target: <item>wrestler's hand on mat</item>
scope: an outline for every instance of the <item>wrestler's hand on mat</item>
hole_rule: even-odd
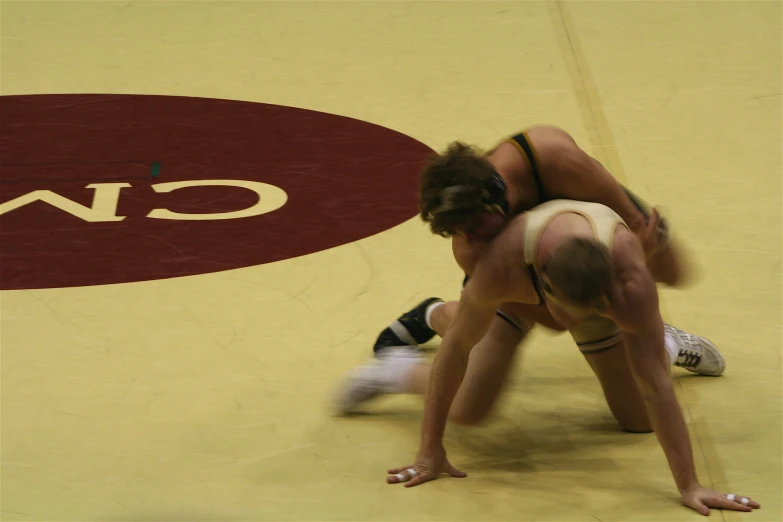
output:
[[[652,256],[666,245],[668,235],[666,222],[660,216],[657,209],[653,208],[649,219],[640,218],[633,224],[632,229],[637,236],[648,258]]]
[[[415,464],[408,466],[388,470],[387,483],[392,484],[405,483],[405,487],[412,487],[425,482],[437,479],[442,473],[446,473],[455,478],[463,478],[468,475],[452,466],[446,457],[445,449],[441,448],[438,452],[428,452],[420,451]]]
[[[697,484],[682,492],[682,500],[685,505],[692,508],[701,514],[707,516],[711,513],[709,508],[734,510],[748,512],[760,508],[760,504],[745,496],[732,494],[724,494],[701,486]]]

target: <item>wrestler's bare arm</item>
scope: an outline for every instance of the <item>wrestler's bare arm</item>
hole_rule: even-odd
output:
[[[495,310],[504,300],[504,295],[492,276],[479,265],[474,275],[464,288],[458,305],[457,312],[446,333],[433,361],[430,380],[425,397],[425,406],[420,447],[422,451],[433,450],[441,447],[443,434],[451,405],[465,375],[470,351],[484,336],[495,316]]]
[[[691,263],[684,250],[670,234],[656,241],[656,223],[646,223],[644,214],[637,208],[623,188],[606,168],[582,149],[578,145],[568,133],[555,127],[537,127],[529,131],[529,135],[539,152],[541,168],[546,174],[542,181],[553,197],[599,203],[607,206],[619,214],[634,232],[642,238],[646,238],[648,265],[656,281],[673,286],[680,286],[686,283],[692,270]],[[658,216],[653,216],[654,222]]]
[[[615,321],[624,333],[627,357],[636,382],[641,392],[649,413],[655,433],[665,453],[678,488],[683,491],[698,484],[694,465],[691,442],[684,418],[675,394],[670,373],[670,366],[664,344],[664,325],[659,310],[659,300],[656,285],[645,265],[643,251],[637,241],[628,238],[627,234],[616,239],[614,256],[618,271],[617,284],[613,294],[611,310],[606,315]]]
[[[642,395],[656,435],[664,451],[676,484],[681,494],[683,504],[705,515],[710,515],[710,508],[729,509],[746,512],[760,508],[760,504],[752,499],[744,497],[739,500],[734,496],[710,489],[699,484],[694,465],[693,452],[686,423],[674,391],[664,344],[664,327],[658,308],[658,298],[656,285],[643,263],[638,262],[639,270],[627,272],[623,277],[622,288],[613,295],[612,317],[623,331],[626,345],[626,352],[633,375]]]
[[[630,199],[622,187],[607,169],[583,150],[566,131],[555,127],[534,127],[528,133],[539,154],[540,167],[543,171],[542,180],[551,197],[599,203],[609,207],[620,215],[629,226],[634,227],[638,221],[644,219],[643,215]]]

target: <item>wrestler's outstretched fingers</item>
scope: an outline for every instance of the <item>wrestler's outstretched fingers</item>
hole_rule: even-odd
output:
[[[752,508],[748,505],[742,503],[731,499],[731,495],[725,496],[719,496],[717,495],[713,497],[702,499],[703,504],[710,508],[739,511],[743,511],[747,512],[752,511]]]
[[[418,463],[407,467],[388,469],[387,483],[391,484],[404,483],[406,487],[412,487],[428,481],[434,480],[438,477],[428,466]],[[446,460],[441,471],[455,478],[461,478],[468,477],[466,473],[461,471],[454,467]]]
[[[392,484],[405,483],[406,487],[411,487],[434,478],[430,472],[416,465],[407,466],[407,467],[388,469],[387,483]]]
[[[710,508],[717,509],[722,509],[748,512],[760,508],[760,504],[747,497],[733,494],[724,494],[695,484],[694,486],[683,492],[683,503],[688,506],[694,509],[701,514],[706,516],[710,514]]]
[[[748,497],[742,495],[736,494],[727,494],[725,497],[727,501],[744,506],[748,508],[755,509],[760,509],[760,504]],[[729,509],[738,509],[738,508],[734,506],[730,506]],[[749,509],[739,508],[741,510],[746,511]]]

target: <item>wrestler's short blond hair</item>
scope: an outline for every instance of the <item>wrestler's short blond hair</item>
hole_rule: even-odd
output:
[[[595,305],[603,299],[611,296],[614,273],[614,267],[611,253],[605,245],[591,238],[572,238],[564,242],[555,249],[550,258],[540,270],[551,285],[556,286],[569,302],[579,306],[590,307]]]

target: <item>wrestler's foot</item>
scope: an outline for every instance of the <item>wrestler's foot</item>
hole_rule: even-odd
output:
[[[380,333],[373,348],[375,356],[379,357],[382,351],[388,347],[411,346],[417,346],[426,342],[436,335],[435,331],[426,324],[426,311],[433,304],[444,300],[434,297],[425,300],[409,311],[402,315]]]
[[[688,333],[665,323],[665,334],[674,340],[679,347],[679,354],[674,365],[695,373],[712,376],[719,376],[725,371],[725,361],[720,352],[714,344],[706,338]]]
[[[335,398],[335,408],[339,414],[347,414],[352,412],[365,402],[385,394],[402,393],[408,377],[413,367],[425,361],[424,357],[413,347],[405,346],[388,347],[374,360],[350,373],[341,386]]]

